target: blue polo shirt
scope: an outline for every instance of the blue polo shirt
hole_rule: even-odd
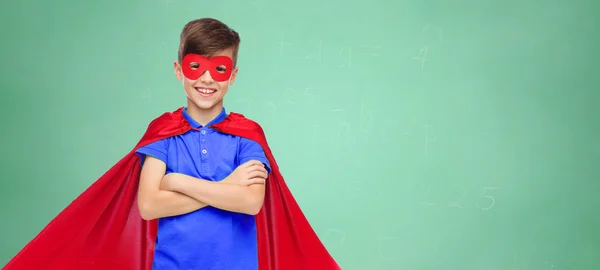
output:
[[[193,212],[177,216],[160,218],[158,222],[158,230],[154,254],[153,269],[158,270],[197,270],[258,270],[258,255],[256,225],[254,216],[241,213],[236,213],[208,206]],[[137,150],[143,162],[144,155],[151,155],[166,163],[166,173],[176,172],[211,181],[220,181],[229,175],[237,166],[253,159],[262,161],[270,173],[270,166],[261,146],[256,142],[243,138],[222,133],[210,128],[202,126],[190,117],[184,107],[183,115],[193,128],[199,130],[191,130],[183,134],[158,141]],[[221,113],[206,126],[222,121],[227,115],[224,108]]]

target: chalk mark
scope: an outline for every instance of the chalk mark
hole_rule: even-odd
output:
[[[304,59],[309,60],[315,59],[319,61],[318,62],[320,65],[322,62],[322,54],[323,44],[323,40],[319,38],[317,44],[318,42],[318,53],[316,56],[307,54],[305,55]]]
[[[422,30],[421,33],[421,39],[424,39],[425,34],[432,28],[437,30],[437,35],[439,40],[442,41],[444,40],[444,36],[443,29],[440,27],[434,24],[428,23],[430,24],[425,25]]]
[[[333,143],[333,145],[337,145],[343,141],[341,140],[347,137],[347,136],[350,132],[350,124],[346,122],[342,121],[339,125],[337,133],[337,136]]]
[[[364,55],[368,55],[371,56],[376,57],[380,56],[379,51],[381,48],[380,46],[376,45],[362,45],[359,47],[366,49],[364,50],[369,49],[370,52],[366,53],[367,52],[363,52]]]
[[[345,58],[343,58],[342,64],[340,65],[341,69],[342,67],[346,67],[351,68],[352,66],[352,48],[350,47],[342,47],[339,54],[340,54],[341,58],[345,56],[341,56],[345,54],[346,54]]]
[[[430,139],[429,133],[429,129],[433,127],[430,125],[424,125],[425,131],[425,156],[427,157],[429,153],[429,143],[431,142],[435,142],[435,139],[433,140]]]
[[[456,207],[462,209],[464,209],[465,208],[461,205],[460,204],[462,201],[466,196],[467,192],[465,188],[463,186],[459,185],[455,185],[455,186],[460,188],[462,192],[461,191],[461,195],[458,200],[454,201],[452,201],[446,205],[449,207]]]
[[[484,187],[482,193],[480,194],[478,202],[476,203],[476,207],[477,207],[483,211],[485,211],[489,210],[493,207],[494,207],[496,200],[493,196],[489,195],[485,195],[487,194],[493,190],[496,190],[500,188],[494,187]],[[490,200],[490,205],[486,207],[481,207],[479,201],[484,198]]]
[[[369,133],[370,129],[367,127],[367,123],[370,123],[372,119],[372,111],[370,110],[366,110],[365,108],[365,104],[364,100],[361,100],[361,105],[360,126],[360,130],[364,137],[363,137],[367,142],[369,139]]]
[[[428,47],[426,44],[425,47],[423,47],[417,56],[412,57],[412,59],[420,61],[421,65],[421,71],[423,72],[424,70],[425,62],[430,61],[426,58],[427,56],[428,51]]]
[[[419,204],[426,206],[428,206],[432,207],[437,205],[437,203],[429,201],[423,201]],[[431,196],[432,184],[429,184],[427,188],[426,194],[425,197],[428,198]]]
[[[295,89],[291,87],[286,87],[285,92],[287,96],[286,97],[286,104],[295,105],[295,101],[294,103],[295,97]]]
[[[317,88],[311,87],[306,87],[303,94],[306,98],[307,96],[309,100],[307,103],[307,105],[312,103],[313,102],[315,97],[314,96],[310,90],[314,90]]]
[[[292,45],[292,43],[286,42],[285,42],[283,34],[280,35],[280,40],[279,44],[280,48],[280,56],[283,56],[284,54],[284,52],[285,46]]]

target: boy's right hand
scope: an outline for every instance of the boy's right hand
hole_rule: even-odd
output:
[[[222,182],[230,184],[237,184],[247,186],[255,184],[264,184],[268,176],[267,171],[263,163],[257,160],[251,160],[237,167],[230,175],[225,178]]]

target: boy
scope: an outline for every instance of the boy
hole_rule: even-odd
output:
[[[240,40],[237,33],[218,20],[205,18],[189,22],[182,31],[178,59],[174,65],[176,76],[182,82],[187,98],[187,106],[165,113],[153,120],[135,148],[102,176],[46,226],[30,243],[5,266],[4,270],[55,269],[97,269],[148,270],[152,269],[253,270],[335,270],[340,269],[319,240],[286,186],[260,125],[238,113],[227,114],[223,106],[223,98],[234,81],[238,71],[236,61]]]
[[[187,106],[181,113],[194,129],[183,134],[158,141],[136,150],[145,161],[141,172],[138,202],[142,218],[160,220],[154,255],[153,269],[238,269],[251,270],[258,268],[257,238],[254,216],[261,209],[265,191],[264,182],[270,169],[268,161],[260,145],[248,139],[217,132],[209,127],[224,120],[226,115],[222,100],[237,76],[236,60],[240,41],[238,34],[217,20],[211,19],[203,19],[189,22],[183,29],[178,57],[174,67],[177,79],[182,81],[187,98]],[[211,56],[207,60],[201,56]]]

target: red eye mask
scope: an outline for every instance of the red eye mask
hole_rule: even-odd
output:
[[[220,82],[227,81],[230,77],[232,72],[233,66],[233,62],[231,58],[226,56],[218,56],[207,58],[197,54],[186,54],[182,60],[182,71],[185,76],[186,77],[191,80],[195,80],[199,78],[204,72],[208,70],[212,78],[216,81]]]

